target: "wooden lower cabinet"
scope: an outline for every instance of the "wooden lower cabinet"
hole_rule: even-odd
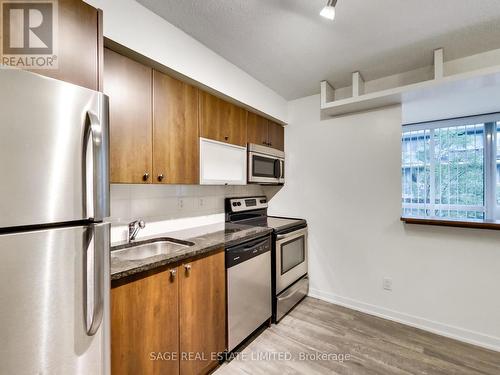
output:
[[[179,360],[170,360],[163,358],[167,353],[178,353],[179,348],[178,299],[178,278],[171,276],[170,270],[164,270],[134,281],[112,288],[111,293],[111,359],[112,375],[135,375],[139,374],[148,375],[177,374],[179,370]]]
[[[179,304],[180,314],[180,344],[181,352],[180,371],[180,375],[206,374],[217,365],[217,354],[226,350],[226,326],[225,253],[222,251],[214,255],[196,260],[181,267]],[[186,358],[185,355],[191,355],[191,358]]]
[[[217,354],[226,351],[226,303],[224,250],[220,250],[214,254],[173,268],[165,268],[160,271],[150,272],[142,277],[134,277],[128,280],[121,280],[112,285],[111,296],[111,369],[113,375],[169,375],[173,374],[190,375],[206,374],[218,365]]]

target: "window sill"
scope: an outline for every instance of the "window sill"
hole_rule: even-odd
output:
[[[445,220],[441,219],[421,218],[411,217],[401,217],[401,221],[407,224],[431,225],[440,226],[470,228],[480,229],[500,230],[500,221],[494,220],[474,220],[466,221],[462,220],[446,219]]]

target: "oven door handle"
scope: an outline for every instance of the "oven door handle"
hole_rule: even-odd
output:
[[[288,238],[294,237],[298,237],[307,234],[307,228],[305,228],[300,230],[291,232],[286,234],[281,235],[277,235],[276,238],[278,241],[281,240]]]

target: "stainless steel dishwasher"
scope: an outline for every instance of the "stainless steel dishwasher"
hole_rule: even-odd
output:
[[[270,235],[261,238],[243,243],[226,249],[227,286],[228,298],[228,350],[231,352],[253,332],[272,316],[271,264],[271,251],[272,245]]]

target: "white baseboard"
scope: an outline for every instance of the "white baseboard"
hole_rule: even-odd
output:
[[[403,313],[344,297],[339,296],[332,293],[310,288],[309,292],[309,296],[331,303],[396,322],[417,328],[450,338],[488,349],[500,352],[500,338],[469,330],[437,322]]]

